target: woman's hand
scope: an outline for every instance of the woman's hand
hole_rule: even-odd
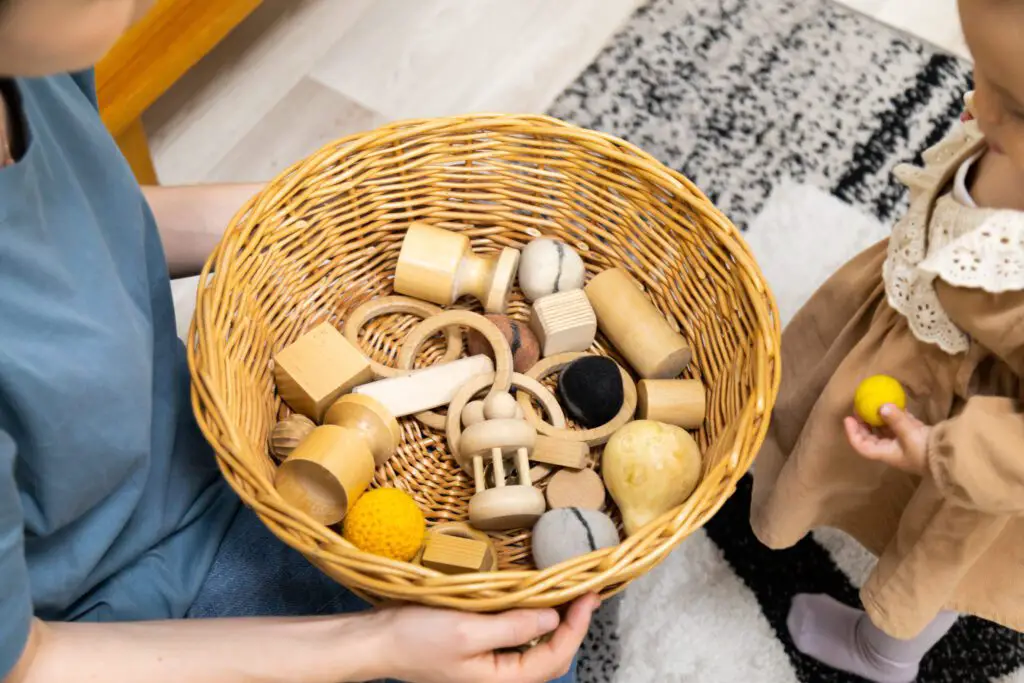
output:
[[[884,463],[890,466],[915,475],[924,476],[928,469],[927,456],[927,446],[931,428],[912,415],[892,405],[886,405],[879,412],[893,436],[877,436],[864,422],[852,417],[846,418],[844,424],[850,445],[863,457]]]
[[[567,673],[588,629],[592,613],[599,604],[599,599],[592,595],[576,600],[561,623],[556,610],[519,610],[493,615],[483,615],[412,606],[383,609],[377,616],[381,628],[379,641],[384,648],[379,677],[395,678],[413,683],[475,683],[485,681],[499,683],[546,683]],[[494,650],[521,646],[553,631],[551,639],[523,653],[498,653]]]

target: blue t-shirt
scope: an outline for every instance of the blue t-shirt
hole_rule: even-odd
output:
[[[6,82],[7,103],[28,147],[15,165],[0,169],[0,680],[21,656],[33,613],[47,620],[134,620],[181,617],[194,599],[238,503],[219,475],[212,452],[195,424],[189,401],[189,375],[182,343],[177,339],[166,260],[152,215],[129,168],[98,116],[92,73]]]

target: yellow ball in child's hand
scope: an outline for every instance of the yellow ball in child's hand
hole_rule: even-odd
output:
[[[423,541],[426,528],[425,520],[422,512],[411,496],[401,490],[390,488],[381,488],[366,493],[358,499],[346,516],[343,527],[343,537],[363,551],[404,562],[411,560],[417,553]]]
[[[854,400],[854,407],[857,414],[865,423],[874,427],[883,427],[885,423],[880,414],[880,410],[884,405],[891,404],[902,410],[906,409],[906,395],[903,388],[899,382],[891,377],[883,375],[876,375],[865,380],[858,386]]]

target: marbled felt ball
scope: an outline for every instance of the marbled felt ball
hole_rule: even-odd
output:
[[[538,569],[545,569],[579,556],[604,548],[615,547],[619,542],[618,531],[610,518],[604,513],[593,510],[574,508],[561,508],[547,511],[537,522],[532,531],[532,551],[534,562]]]
[[[489,314],[484,316],[497,326],[508,342],[512,351],[514,370],[520,373],[525,373],[538,362],[540,355],[540,346],[536,336],[526,323],[522,323],[507,316],[495,314]],[[493,359],[493,350],[482,334],[471,329],[467,335],[467,347],[469,355],[485,354]]]
[[[591,355],[582,357],[568,364],[561,372],[557,388],[557,396],[565,412],[574,420],[586,428],[595,428],[605,424],[615,417],[622,407],[624,400],[622,376],[617,364],[610,359],[602,356]]]
[[[534,239],[522,250],[518,270],[519,285],[526,299],[531,302],[543,296],[554,293],[582,288],[585,276],[585,266],[577,252],[563,242],[547,238]]]

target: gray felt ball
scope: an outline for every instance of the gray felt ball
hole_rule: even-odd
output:
[[[521,290],[528,301],[532,301],[549,294],[582,288],[585,277],[585,266],[579,254],[563,242],[548,238],[540,238],[534,240],[522,250],[518,270],[518,279]]]
[[[570,559],[604,548],[613,547],[619,544],[618,532],[612,520],[604,513],[594,510],[575,508],[560,508],[546,512],[538,521],[532,531],[533,556],[535,564],[539,569],[545,569]]]

